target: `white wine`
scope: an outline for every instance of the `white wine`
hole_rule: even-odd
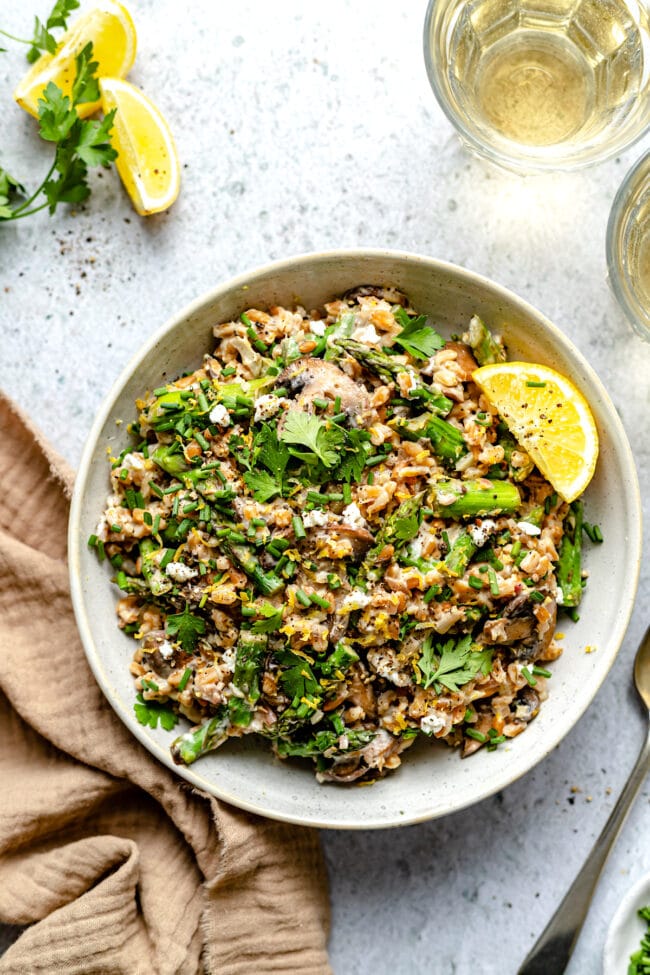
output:
[[[593,105],[592,74],[587,63],[563,37],[555,38],[543,32],[517,31],[500,43],[496,43],[482,60],[477,73],[476,95],[479,112],[506,138],[529,145],[552,145],[575,136],[586,123]]]
[[[650,153],[645,153],[627,175],[614,201],[607,230],[607,257],[610,281],[615,294],[635,329],[645,340],[650,340]]]
[[[436,12],[427,24],[425,38],[429,73],[442,95],[465,136],[476,145],[492,145],[491,157],[510,156],[524,165],[526,159],[552,162],[598,154],[598,147],[625,128],[642,130],[647,123],[647,111],[640,102],[640,93],[646,95],[650,70],[650,36],[645,7],[620,0],[464,0],[439,1]]]

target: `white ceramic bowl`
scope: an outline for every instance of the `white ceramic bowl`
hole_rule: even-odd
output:
[[[627,975],[630,955],[639,949],[641,940],[648,928],[647,923],[639,918],[637,913],[638,909],[650,905],[650,873],[638,880],[622,900],[610,924],[604,950],[603,967],[603,975]]]
[[[623,638],[634,601],[640,561],[641,508],[635,467],[625,432],[608,395],[592,369],[559,329],[514,294],[478,275],[452,265],[408,253],[363,250],[298,256],[254,270],[222,285],[185,308],[157,331],[125,369],[95,419],[80,465],[71,509],[69,547],[72,598],[81,635],[92,671],[117,714],[151,753],[195,786],[247,810],[286,821],[333,828],[377,828],[417,822],[448,814],[482,799],[512,783],[548,754],[574,725],[593,698],[609,670]],[[554,665],[549,698],[525,733],[492,753],[483,750],[463,761],[456,750],[425,740],[405,753],[402,767],[370,788],[317,784],[310,766],[295,761],[279,762],[266,746],[250,739],[232,742],[188,768],[174,766],[169,753],[172,734],[139,726],[133,713],[134,689],[128,667],[134,643],[117,629],[115,615],[116,590],[109,583],[110,567],[99,563],[86,543],[103,509],[108,490],[107,446],[117,454],[127,442],[126,423],[118,427],[114,421],[135,416],[134,400],[145,391],[200,365],[202,354],[213,348],[212,325],[237,316],[246,308],[298,302],[312,309],[355,285],[392,284],[408,294],[415,309],[428,313],[444,332],[461,331],[475,312],[503,334],[511,358],[543,362],[570,376],[591,404],[601,436],[601,452],[596,474],[586,495],[587,517],[602,526],[606,544],[588,549],[589,580],[579,623],[563,622],[565,652]],[[585,654],[587,644],[598,650]]]

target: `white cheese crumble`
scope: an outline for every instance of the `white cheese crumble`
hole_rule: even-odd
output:
[[[357,529],[361,529],[366,528],[367,523],[360,510],[356,502],[352,502],[343,509],[342,516],[343,523]]]
[[[491,534],[493,534],[497,527],[495,522],[490,519],[483,519],[482,524],[480,525],[473,525],[468,528],[468,531],[475,545],[479,548],[485,545]]]
[[[355,329],[352,336],[355,340],[370,344],[380,344],[380,338],[373,324],[368,324],[366,325]]]
[[[427,734],[435,734],[443,730],[446,726],[447,721],[443,713],[434,709],[426,713],[420,720],[420,727],[423,732]]]
[[[222,656],[222,663],[229,671],[234,671],[236,654],[236,649],[234,648],[223,651]]]
[[[142,456],[138,456],[132,453],[127,453],[123,458],[120,466],[132,470],[143,470],[145,467],[145,461]]]
[[[564,596],[562,588],[558,586],[556,589],[556,595],[555,597],[557,605],[561,606],[564,605]]]
[[[339,608],[339,612],[343,613],[348,612],[352,612],[365,607],[371,602],[371,596],[360,590],[354,589],[351,593],[347,594]]]
[[[255,403],[255,407],[254,422],[259,422],[271,418],[277,414],[284,405],[288,405],[289,401],[285,398],[276,396],[272,394],[266,394],[259,397]]]
[[[315,509],[312,511],[305,511],[302,517],[304,526],[309,528],[313,527],[326,525],[329,521],[329,517],[328,512]]]
[[[160,655],[167,659],[172,656],[174,652],[174,649],[167,639],[163,641],[158,648]]]
[[[195,569],[182,563],[171,561],[166,567],[166,574],[176,582],[182,583],[190,580],[194,578],[198,575],[198,571]]]
[[[327,327],[325,321],[315,320],[310,323],[310,332],[315,335],[322,337],[324,334]]]
[[[227,408],[222,404],[216,404],[212,409],[209,414],[210,421],[222,427],[226,427],[230,425],[230,417]]]
[[[528,536],[535,536],[540,535],[541,531],[540,527],[526,521],[520,521],[516,523],[518,529]]]

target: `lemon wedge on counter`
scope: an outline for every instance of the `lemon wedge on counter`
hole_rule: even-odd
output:
[[[472,377],[490,403],[498,412],[516,439],[564,501],[571,502],[583,492],[593,476],[599,451],[598,433],[592,413],[584,397],[569,379],[549,367],[525,362],[505,362],[482,366],[473,372]]]
[[[35,62],[14,91],[14,97],[18,104],[33,116],[38,117],[38,100],[47,84],[52,81],[62,90],[64,95],[70,95],[76,72],[75,58],[89,41],[93,43],[93,61],[98,62],[97,76],[124,77],[134,63],[137,43],[135,27],[127,8],[114,0],[104,0],[95,7],[77,19],[64,34],[54,54],[45,53]],[[80,117],[86,117],[98,109],[100,102],[91,102],[78,106],[77,111]]]
[[[125,81],[117,78],[101,78],[99,84],[104,115],[115,108],[117,112],[114,121],[112,142],[119,155],[115,162],[117,170],[137,212],[141,215],[147,215],[167,209],[177,198],[180,187],[180,170],[174,140],[168,125],[158,108],[137,88]]]

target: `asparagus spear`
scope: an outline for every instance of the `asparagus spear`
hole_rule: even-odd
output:
[[[176,764],[190,765],[204,754],[219,747],[226,740],[231,723],[227,708],[223,705],[214,717],[205,722],[198,727],[187,732],[177,738],[171,745],[171,755]]]
[[[463,574],[473,556],[477,550],[477,546],[471,536],[467,531],[463,530],[456,538],[443,562],[444,567],[447,573],[454,576],[459,576]]]
[[[235,666],[232,683],[234,688],[244,696],[234,695],[229,699],[229,710],[232,723],[239,726],[248,726],[256,703],[261,695],[260,682],[269,637],[263,636],[257,636],[242,630],[236,651]]]
[[[166,472],[173,476],[178,476],[189,469],[182,453],[178,451],[178,445],[176,441],[172,445],[159,445],[151,455],[151,459]]]
[[[329,348],[347,353],[356,359],[387,382],[393,382],[400,373],[407,372],[413,377],[414,384],[409,393],[409,398],[415,400],[420,399],[426,402],[427,408],[435,413],[443,416],[449,413],[453,405],[452,401],[433,387],[427,385],[420,381],[415,371],[406,367],[390,355],[377,349],[371,348],[362,343],[355,340],[341,338]]]
[[[343,733],[347,741],[346,747],[342,748],[338,745],[341,735],[334,731],[323,731],[302,742],[280,739],[276,741],[275,749],[279,757],[313,757],[328,752],[339,754],[356,751],[368,744],[375,736],[374,732],[362,730],[357,731],[346,728]]]
[[[472,480],[463,481],[455,479],[446,479],[434,483],[429,490],[427,502],[437,517],[448,517],[452,518],[482,516],[494,516],[504,513],[511,513],[517,510],[522,502],[517,486],[506,481]]]
[[[226,554],[249,576],[263,595],[267,596],[275,594],[285,587],[285,582],[273,572],[265,572],[260,565],[259,561],[250,549],[241,545],[230,544],[226,539],[221,539],[221,546]]]
[[[467,340],[479,365],[506,361],[506,353],[502,343],[494,338],[484,323],[478,316],[474,315],[470,321]]]
[[[426,438],[430,440],[435,454],[443,459],[451,461],[457,460],[467,452],[467,445],[461,432],[449,422],[431,413],[426,413],[417,417],[411,418],[396,418],[388,422],[390,427],[394,427],[404,439],[415,440]]]
[[[404,501],[385,520],[381,528],[375,537],[375,544],[367,553],[357,576],[357,583],[361,584],[369,578],[377,579],[381,571],[371,568],[375,562],[377,557],[387,545],[392,545],[396,551],[400,549],[418,533],[420,522],[420,509],[422,505],[425,492],[421,492]]]
[[[140,541],[141,573],[153,595],[158,596],[162,595],[172,589],[174,584],[172,579],[162,571],[154,560],[153,556],[159,552],[160,548],[151,537],[145,537]]]
[[[562,591],[562,605],[572,608],[578,606],[582,596],[581,571],[581,540],[583,516],[583,503],[579,500],[572,503],[564,520],[564,533],[560,544],[559,559],[557,566],[557,583]]]

